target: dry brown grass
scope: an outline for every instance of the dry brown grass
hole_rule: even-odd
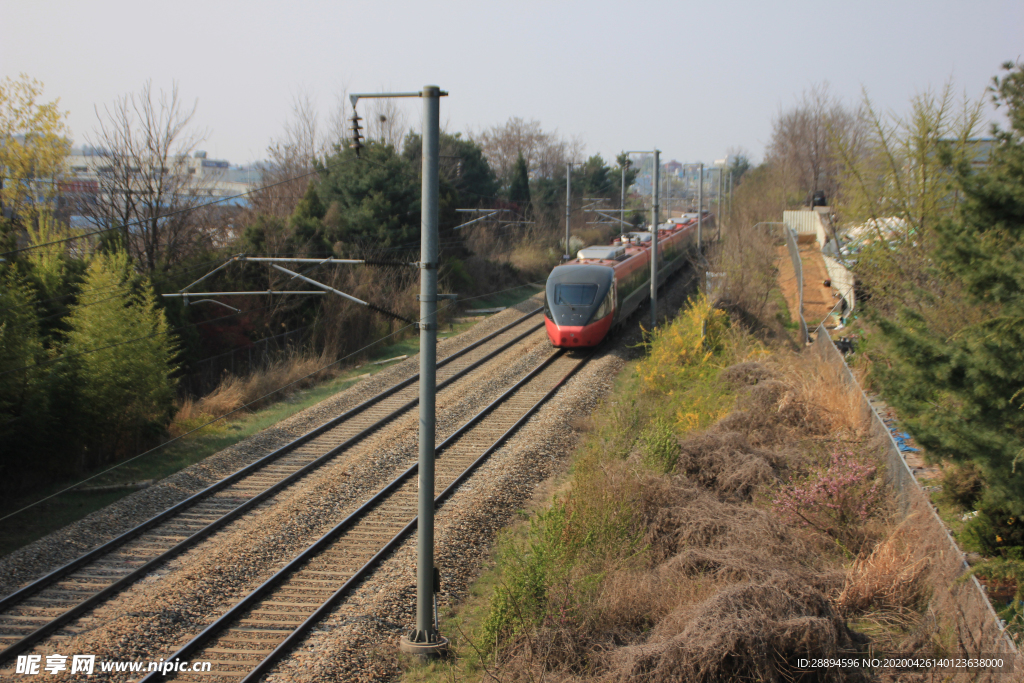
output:
[[[858,393],[849,389],[840,375],[811,355],[780,353],[757,362],[745,362],[726,369],[718,378],[738,394],[736,410],[704,432],[693,432],[679,441],[680,453],[674,472],[661,476],[643,468],[640,458],[609,459],[592,452],[575,465],[601,474],[576,479],[579,489],[565,495],[588,500],[588,510],[628,510],[642,532],[641,562],[622,562],[622,548],[602,548],[560,586],[548,587],[568,609],[563,616],[526,630],[499,654],[501,680],[610,681],[861,680],[860,674],[821,669],[809,673],[796,668],[799,658],[835,657],[853,651],[864,638],[849,631],[845,620],[868,620],[887,633],[892,651],[913,651],[921,604],[926,597],[926,564],[913,560],[904,528],[890,534],[885,504],[862,524],[865,552],[847,568],[848,557],[835,543],[778,515],[769,503],[778,483],[805,471],[841,440],[844,448],[869,448]],[[583,530],[600,528],[586,520]]]
[[[870,554],[857,559],[849,570],[844,587],[836,602],[843,614],[871,611],[903,613],[917,608],[926,594],[925,578],[928,566],[927,558],[914,559],[915,552],[907,533],[909,522],[905,522],[874,548]]]
[[[606,658],[609,675],[604,679],[614,681],[644,681],[652,683],[683,681],[733,681],[737,680],[780,681],[791,680],[797,676],[796,660],[805,657],[833,657],[852,644],[842,622],[824,594],[797,578],[781,572],[762,581],[737,583],[723,587],[700,602],[681,605],[655,627],[646,642],[616,649]]]
[[[715,430],[721,432],[737,432],[744,435],[753,447],[769,448],[807,438],[860,440],[865,434],[867,415],[863,408],[859,391],[848,386],[834,368],[809,354],[777,353],[763,371],[746,363],[725,370],[724,379],[733,383],[756,383],[739,399],[736,410],[717,424]]]
[[[338,372],[332,368],[316,372],[330,363],[326,358],[302,354],[276,363],[245,377],[229,376],[224,379],[215,391],[198,400],[187,398],[181,404],[169,428],[171,436],[179,436],[210,420],[245,406],[247,411],[238,411],[233,415],[240,417],[248,411],[282,399],[298,390],[334,377]],[[281,391],[270,394],[281,387],[287,387]]]
[[[687,475],[692,480],[724,497],[747,500],[751,499],[755,492],[778,481],[778,471],[783,459],[774,451],[756,448],[751,445],[744,434],[737,432],[710,432],[703,434],[697,434],[681,442],[676,470]]]
[[[525,244],[515,248],[509,258],[509,262],[526,278],[532,281],[538,281],[546,280],[551,271],[558,263],[558,252],[542,245]]]

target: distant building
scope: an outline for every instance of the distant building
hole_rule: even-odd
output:
[[[175,162],[183,171],[201,181],[202,194],[215,198],[232,197],[246,193],[261,182],[262,172],[257,168],[232,167],[228,161],[208,159],[206,152],[197,151],[190,157],[178,157]],[[83,148],[74,150],[65,160],[66,174],[64,184],[78,193],[87,192],[89,187],[98,188],[102,177],[114,171],[111,158],[101,150]],[[229,205],[246,205],[246,198],[241,197],[223,202]],[[144,169],[131,169],[138,173],[144,173]]]

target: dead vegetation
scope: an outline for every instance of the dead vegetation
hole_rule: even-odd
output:
[[[228,375],[213,392],[199,399],[184,398],[169,428],[170,435],[175,437],[188,432],[216,417],[236,411],[235,416],[241,416],[247,413],[238,409],[245,407],[247,412],[282,399],[298,390],[329,379],[337,374],[336,368],[323,369],[330,363],[324,357],[300,354],[273,364],[244,377]],[[284,389],[269,396],[267,395],[283,387]]]
[[[619,444],[588,450],[575,466],[572,489],[531,527],[529,539],[506,550],[500,594],[504,613],[492,606],[487,625],[490,679],[506,681],[832,681],[873,680],[867,671],[799,668],[798,659],[833,658],[857,652],[873,639],[896,653],[935,643],[924,634],[928,566],[911,555],[912,524],[893,527],[891,506],[881,486],[881,468],[870,453],[858,401],[833,369],[805,355],[783,353],[732,364],[709,380],[734,394],[734,410],[707,428],[678,436],[675,465],[664,474],[642,455],[642,437],[624,458]],[[612,416],[638,425],[635,416],[620,407]],[[869,624],[870,637],[850,625]],[[857,494],[846,498],[835,493],[844,487]]]

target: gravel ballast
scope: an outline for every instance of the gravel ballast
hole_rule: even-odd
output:
[[[104,659],[153,660],[168,656],[416,459],[417,419],[413,414],[403,417],[239,520],[84,618],[58,643],[62,654],[95,653]],[[538,485],[564,467],[579,438],[575,426],[595,409],[628,359],[638,354],[636,323],[647,318],[645,308],[628,329],[603,349],[469,479],[439,510],[436,520],[436,558],[442,573],[441,607],[455,605],[478,574],[498,531],[515,520],[517,512],[533,497]],[[414,356],[281,423],[0,560],[4,594],[122,532],[418,370],[418,359]],[[408,539],[286,658],[267,677],[273,681],[388,680],[399,674],[398,637],[412,625],[415,600],[415,538]],[[492,364],[495,369],[486,381],[467,378],[438,400],[438,439],[446,436],[551,351],[542,330]],[[537,306],[533,300],[484,320],[462,335],[439,343],[439,357],[444,357]],[[662,292],[662,310],[677,310],[689,286],[683,276]],[[35,654],[52,654],[57,643],[38,645]],[[133,680],[125,673],[101,680]]]

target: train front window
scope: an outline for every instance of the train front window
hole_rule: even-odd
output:
[[[593,304],[597,296],[598,288],[597,284],[558,284],[555,289],[555,305],[583,306],[589,306]]]

